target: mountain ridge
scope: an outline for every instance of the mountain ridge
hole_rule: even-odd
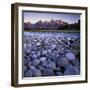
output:
[[[53,19],[50,21],[44,21],[40,20],[35,23],[28,22],[24,22],[24,30],[30,30],[28,29],[34,30],[38,29],[42,30],[40,29],[44,30],[48,30],[46,29],[51,30],[56,30],[63,29],[67,29],[67,26],[72,27],[70,25],[74,26],[75,28],[78,24],[78,27],[80,26],[80,20],[77,21],[77,23],[71,24],[68,23],[62,20],[53,20]],[[78,29],[79,29],[80,28],[78,28]]]

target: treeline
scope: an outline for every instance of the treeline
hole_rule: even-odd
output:
[[[58,29],[59,30],[80,30],[80,20],[77,21],[79,22],[72,24],[67,24],[62,26],[60,25]]]

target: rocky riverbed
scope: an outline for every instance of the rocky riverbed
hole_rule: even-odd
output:
[[[23,69],[24,77],[32,77],[49,76],[57,76],[74,75],[79,75],[80,73],[80,33],[65,33],[49,32],[24,32],[24,64]]]

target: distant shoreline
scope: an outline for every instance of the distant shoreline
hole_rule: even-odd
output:
[[[59,32],[66,33],[64,32],[69,33],[80,33],[80,30],[23,30],[26,32]]]

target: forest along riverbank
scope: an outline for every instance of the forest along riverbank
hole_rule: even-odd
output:
[[[25,30],[25,32],[38,32],[36,31],[41,32],[55,32],[68,33],[80,33],[80,30]]]

